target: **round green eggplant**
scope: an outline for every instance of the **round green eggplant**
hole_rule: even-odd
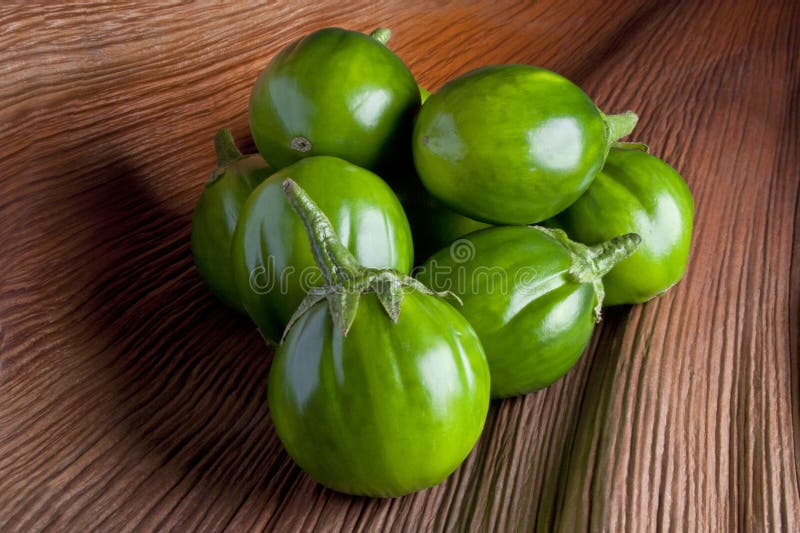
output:
[[[458,311],[413,279],[396,271],[363,268],[336,238],[329,222],[301,188],[288,179],[285,186],[291,204],[303,219],[327,284],[303,302],[292,320],[270,370],[268,389],[270,409],[277,433],[290,456],[313,478],[329,488],[351,494],[384,497],[400,496],[440,483],[464,461],[481,433],[488,411],[490,383],[489,370],[478,335]]]
[[[491,373],[491,392],[493,397],[505,397],[530,392],[549,385],[561,377],[576,363],[588,342],[600,313],[603,297],[602,276],[615,264],[633,252],[640,240],[637,234],[626,234],[591,248],[569,240],[563,231],[529,226],[508,226],[490,228],[473,233],[440,251],[425,262],[417,277],[424,284],[438,291],[453,291],[464,302],[460,310],[477,332],[485,349]]]
[[[404,207],[410,223],[414,240],[415,256],[420,259],[424,259],[441,248],[448,245],[458,238],[471,232],[488,227],[489,224],[466,217],[450,209],[434,198],[424,187],[412,165],[400,165],[386,173],[387,180],[395,191]],[[421,86],[419,88],[423,104],[431,94]]]
[[[315,32],[287,46],[264,69],[255,84],[250,98],[249,113],[251,132],[260,153],[276,168],[280,169],[303,158],[318,155],[338,156],[360,166],[373,169],[391,159],[398,145],[407,146],[414,114],[420,105],[420,93],[413,76],[401,59],[385,46],[389,30],[377,29],[373,37],[361,33],[335,28],[327,28]]]
[[[272,175],[252,192],[242,210],[232,243],[232,266],[240,300],[266,339],[274,340],[311,287],[319,286],[323,281],[309,248],[307,236],[300,220],[292,211],[281,189],[282,181],[290,177],[318,198],[320,207],[333,223],[339,238],[362,264],[372,267],[386,267],[409,273],[413,265],[413,245],[409,224],[400,202],[387,184],[373,173],[336,157],[318,156],[302,160]]]
[[[229,129],[220,129],[215,138],[215,145],[219,167],[212,172],[196,205],[192,220],[191,245],[195,265],[207,285],[223,302],[240,312],[244,312],[232,275],[230,253],[232,237],[243,205],[253,189],[271,174],[271,169],[260,155],[242,155],[236,147]]]
[[[635,253],[614,267],[604,278],[606,305],[631,304],[641,303],[662,294],[681,279],[686,269],[692,235],[694,206],[691,192],[682,177],[666,163],[656,157],[638,149],[612,148],[603,169],[586,192],[572,205],[556,217],[557,221],[572,238],[589,245],[596,244],[623,232],[635,232],[641,235],[642,243]]]
[[[449,82],[425,102],[417,118],[413,133],[413,155],[416,168],[426,188],[441,202],[469,218],[497,224],[529,224],[547,219],[570,205],[585,191],[601,168],[612,142],[629,133],[636,124],[636,115],[632,112],[611,116],[604,115],[581,89],[565,78],[548,70],[525,65],[497,65],[475,70]]]

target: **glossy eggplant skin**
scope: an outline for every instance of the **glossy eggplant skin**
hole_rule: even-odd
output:
[[[192,218],[191,245],[195,265],[203,279],[210,288],[224,303],[240,312],[244,312],[233,277],[231,266],[231,243],[241,209],[252,190],[273,172],[260,155],[248,155],[224,165],[215,170],[206,184],[197,204]]]
[[[641,235],[642,243],[635,253],[615,266],[604,278],[605,293],[605,305],[634,304],[641,303],[662,294],[682,278],[686,269],[692,236],[694,205],[690,190],[681,176],[662,160],[641,150],[612,147],[603,169],[588,190],[572,205],[556,217],[556,221],[570,237],[585,244],[592,245],[622,233],[635,232]]]
[[[556,239],[536,228],[525,226],[491,227],[472,233],[449,248],[443,249],[426,261],[416,277],[436,291],[451,290],[464,302],[459,310],[476,330],[485,349],[491,372],[491,393],[493,397],[506,397],[533,391],[549,385],[561,377],[576,363],[590,339],[595,323],[594,310],[597,298],[593,284],[577,282],[570,274],[572,262],[570,252]]]
[[[403,205],[411,225],[414,242],[415,256],[418,260],[423,260],[439,249],[449,245],[455,240],[471,232],[489,227],[489,224],[469,218],[454,211],[435,199],[424,187],[413,166],[410,151],[406,163],[399,165],[386,174],[387,179]],[[423,104],[431,94],[420,85],[419,89]]]
[[[586,190],[602,167],[610,145],[612,133],[606,118],[583,91],[564,77],[544,69],[525,65],[498,65],[477,69],[449,82],[426,100],[416,120],[412,141],[414,162],[420,177],[431,194],[447,206],[470,218],[496,224],[529,224],[547,219],[570,205]]]
[[[366,168],[374,169],[392,158],[397,146],[407,146],[414,114],[420,106],[420,92],[411,73],[401,59],[379,41],[365,34],[336,28],[328,28],[317,31],[294,42],[281,51],[261,73],[252,90],[249,109],[251,133],[259,151],[273,167],[280,169],[302,158],[318,155],[336,156]]]
[[[274,174],[254,190],[243,207],[233,239],[231,256],[235,283],[243,305],[265,338],[277,340],[288,320],[305,296],[309,287],[320,286],[322,280],[313,258],[302,222],[292,211],[281,188],[283,180],[290,177],[317,198],[319,206],[332,222],[339,238],[363,265],[376,268],[389,267],[408,274],[413,265],[413,246],[410,228],[401,204],[390,188],[381,178],[369,171],[334,157],[318,156],[302,160]]]
[[[479,339],[467,321],[448,303],[437,297],[406,289],[398,320],[393,324],[373,293],[365,293],[360,300],[355,320],[346,337],[333,325],[327,304],[317,303],[294,324],[276,354],[269,376],[268,394],[271,413],[278,434],[290,456],[317,481],[332,489],[351,494],[385,497],[399,496],[440,483],[460,465],[476,442],[483,428],[489,404],[489,371]]]

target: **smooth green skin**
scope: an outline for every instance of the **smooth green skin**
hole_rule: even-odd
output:
[[[578,283],[568,274],[572,261],[568,251],[555,239],[537,229],[525,226],[492,227],[471,234],[453,250],[445,248],[426,261],[417,277],[434,290],[451,290],[464,301],[459,310],[477,332],[485,349],[491,372],[491,393],[493,397],[506,397],[533,391],[549,385],[561,377],[576,363],[590,339],[595,323],[593,311],[596,301],[596,294],[591,283]]]
[[[413,247],[410,227],[400,202],[386,183],[371,172],[334,157],[319,156],[302,160],[274,174],[254,190],[243,207],[233,239],[231,255],[235,282],[243,306],[265,337],[274,340],[280,338],[283,328],[306,294],[303,287],[320,286],[323,280],[313,258],[302,222],[289,206],[282,189],[283,180],[290,177],[308,192],[331,221],[340,240],[365,267],[392,268],[408,274],[413,264]],[[256,289],[251,285],[251,273]]]
[[[364,168],[374,168],[390,159],[399,144],[407,144],[412,125],[413,115],[420,106],[420,93],[413,76],[401,59],[384,45],[367,35],[335,28],[327,28],[313,33],[289,45],[276,56],[261,73],[252,91],[249,112],[251,132],[259,151],[273,167],[280,169],[302,158],[318,155],[338,156]],[[305,138],[310,144],[293,147],[293,138]]]
[[[233,278],[230,253],[232,237],[243,205],[254,188],[269,176],[272,171],[260,155],[250,155],[223,166],[213,172],[198,201],[193,215],[191,237],[192,251],[196,267],[204,280],[211,289],[225,304],[244,313]]]
[[[487,228],[489,224],[468,218],[450,209],[430,195],[421,182],[414,169],[401,166],[393,173],[386,174],[390,183],[403,204],[411,225],[414,242],[415,256],[419,259],[426,258],[443,247],[448,245],[458,238],[477,230]],[[431,94],[420,85],[419,89],[423,104]]]
[[[479,339],[465,319],[451,306],[439,298],[406,289],[398,321],[392,324],[373,293],[365,293],[360,299],[356,318],[346,338],[334,327],[326,303],[318,303],[296,322],[279,348],[270,371],[268,392],[270,409],[277,433],[290,456],[312,477],[329,488],[351,494],[386,497],[399,496],[440,483],[461,464],[475,444],[484,426],[489,400],[489,371]]]
[[[691,192],[682,177],[666,163],[656,157],[639,150],[612,148],[602,171],[584,195],[556,218],[556,222],[574,239],[588,245],[599,243],[619,234],[634,232],[640,234],[643,241],[635,253],[615,266],[603,279],[606,293],[603,305],[634,304],[644,302],[663,293],[679,281],[685,273],[691,243],[694,207]]]
[[[564,77],[544,69],[523,65],[499,65],[474,70],[448,83],[428,99],[418,115],[413,134],[413,152],[416,168],[427,189],[444,204],[471,218],[497,224],[530,224],[546,219],[566,208],[582,194],[602,167],[609,145],[609,132],[601,112],[583,91]]]

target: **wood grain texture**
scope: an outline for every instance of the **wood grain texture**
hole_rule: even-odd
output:
[[[800,189],[800,5],[796,2],[605,2],[468,2],[98,3],[4,3],[0,8],[0,384],[0,531],[70,530],[390,530],[394,531],[493,530],[723,531],[800,530],[800,228],[797,208]],[[250,86],[269,57],[301,34],[329,24],[365,31],[384,24],[395,30],[391,46],[430,89],[471,68],[490,63],[519,62],[549,67],[575,80],[609,113],[634,108],[642,117],[636,135],[687,178],[697,203],[696,230],[688,276],[663,298],[645,305],[610,310],[579,365],[564,379],[540,393],[493,404],[483,437],[464,465],[441,486],[393,501],[346,497],[321,488],[294,466],[279,444],[270,422],[265,386],[271,356],[251,326],[210,297],[193,268],[189,248],[190,213],[214,160],[211,143],[216,128],[228,125],[249,150],[246,109]]]

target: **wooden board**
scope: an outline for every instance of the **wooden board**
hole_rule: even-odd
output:
[[[0,530],[366,530],[728,530],[800,530],[800,366],[798,193],[800,182],[800,3],[794,2],[571,2],[444,2],[124,3],[4,3],[0,10],[0,453]],[[211,142],[215,129],[227,125],[248,150],[247,97],[257,73],[277,50],[304,33],[330,24],[365,31],[383,24],[395,30],[391,44],[425,86],[435,89],[455,75],[487,63],[520,62],[550,67],[577,82],[609,113],[634,108],[642,117],[636,135],[686,176],[697,202],[696,231],[687,279],[664,297],[643,306],[610,309],[581,362],[566,378],[540,393],[493,404],[483,437],[463,467],[439,487],[393,501],[352,498],[323,489],[302,473],[284,453],[271,425],[265,386],[271,355],[250,325],[210,297],[193,267],[189,247],[190,213],[214,161]]]

